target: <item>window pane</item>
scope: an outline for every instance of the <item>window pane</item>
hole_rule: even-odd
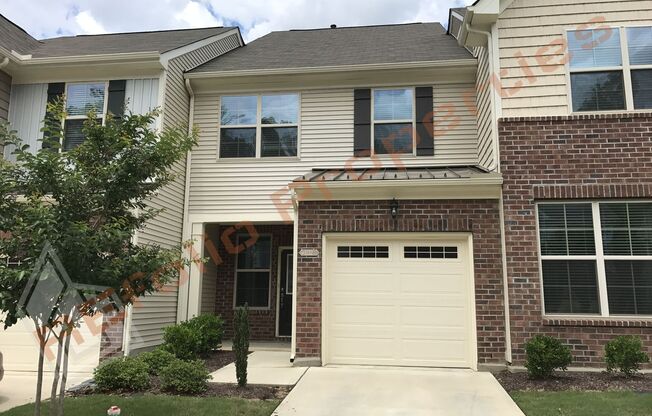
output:
[[[573,111],[597,111],[618,110],[625,109],[623,74],[619,71],[611,72],[575,73],[571,74],[571,84],[573,107]]]
[[[652,314],[652,261],[606,261],[605,263],[610,314],[625,314],[629,315],[644,314]]]
[[[277,128],[279,127],[264,127],[262,130],[261,157],[297,156],[297,127]]]
[[[64,136],[63,151],[69,151],[83,143],[85,137],[82,131],[85,120],[78,120],[66,120],[65,123]]]
[[[269,307],[269,282],[270,276],[269,272],[238,272],[237,275],[236,302],[236,306],[243,306],[246,304],[250,307]]]
[[[253,125],[257,124],[256,120],[257,114],[257,96],[225,96],[221,98],[221,125]]]
[[[298,124],[299,102],[298,94],[289,94],[287,95],[278,95],[262,96],[262,111],[261,120],[262,124]]]
[[[607,255],[652,255],[652,203],[601,203],[600,208],[602,227],[602,233],[604,252]]]
[[[546,313],[589,314],[600,314],[597,280],[596,261],[576,261],[542,260],[543,272],[544,300]]]
[[[66,105],[66,111],[68,116],[87,115],[89,111],[94,110],[96,114],[103,114],[104,109],[105,83],[93,83],[91,84],[71,84],[67,86]]]
[[[413,124],[374,124],[374,150],[375,154],[388,154],[413,153]]]
[[[255,157],[256,151],[256,128],[225,128],[221,129],[220,146],[220,158],[249,157]]]
[[[593,221],[591,204],[542,204],[538,206],[541,255],[595,255],[595,241],[593,229]]]
[[[374,90],[374,121],[380,121],[403,120],[413,120],[413,91],[410,89],[394,89],[390,90]]]
[[[570,55],[571,59],[570,65],[572,69],[583,68],[594,68],[620,66],[622,65],[622,56],[620,48],[620,34],[618,28],[603,29],[574,31],[569,32],[568,38]]]
[[[652,27],[631,27],[627,29],[628,45],[630,64],[635,65],[641,65],[652,64]]]
[[[635,109],[652,109],[652,69],[645,70],[634,70],[631,72],[634,101],[634,105]]]
[[[255,243],[237,255],[238,259],[237,266],[239,270],[247,270],[255,269],[257,270],[270,268],[271,248],[271,238],[268,236],[259,236]],[[248,240],[249,236],[242,237],[238,236],[238,245],[239,245]]]

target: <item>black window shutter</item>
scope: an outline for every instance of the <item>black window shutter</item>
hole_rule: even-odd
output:
[[[125,98],[126,80],[113,80],[109,82],[108,100],[107,111],[113,115],[113,117],[119,119],[124,115],[125,102]]]
[[[416,110],[417,156],[434,156],[434,124],[433,119],[434,115],[433,104],[433,89],[431,85],[426,87],[415,87],[416,105]]]
[[[359,157],[367,157],[371,155],[371,89],[356,89],[354,92],[354,156]]]
[[[65,92],[65,83],[61,82],[62,83],[49,83],[47,93],[47,104],[55,103]],[[46,106],[46,112],[45,121],[47,129],[61,129],[61,120],[53,119],[53,115],[48,111]],[[46,129],[43,136],[42,148],[46,149],[54,147],[52,142],[51,144],[51,135]]]

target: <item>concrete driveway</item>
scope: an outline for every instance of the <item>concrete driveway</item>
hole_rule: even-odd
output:
[[[388,415],[423,416],[427,415],[456,416],[524,416],[520,410],[491,374],[464,370],[421,369],[364,367],[314,367],[307,371],[296,386],[276,410],[272,416],[308,415],[315,416],[335,415],[340,416],[350,416],[370,415],[377,416]]]
[[[8,410],[14,407],[33,402],[35,394],[37,377],[35,372],[5,372],[4,378],[0,383],[0,412]],[[68,376],[67,386],[72,387],[92,377],[91,374],[70,373]],[[44,377],[43,390],[43,398],[49,398],[51,388],[52,378],[51,374],[46,373]]]

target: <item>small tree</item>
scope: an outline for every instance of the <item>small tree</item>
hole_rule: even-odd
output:
[[[135,245],[132,236],[161,211],[152,208],[148,202],[164,186],[174,180],[173,165],[183,159],[196,142],[196,134],[188,134],[187,127],[180,126],[158,131],[153,128],[158,112],[154,111],[144,115],[126,115],[119,120],[108,117],[104,125],[90,112],[83,128],[85,140],[80,146],[66,152],[59,151],[64,140],[61,122],[65,116],[62,100],[49,104],[43,131],[43,147],[32,154],[6,123],[0,123],[0,145],[13,145],[16,163],[0,160],[0,253],[10,259],[20,260],[9,266],[8,262],[0,261],[0,311],[5,314],[4,327],[10,327],[25,316],[33,321],[40,346],[39,353],[35,416],[40,414],[45,349],[49,338],[55,337],[58,350],[52,392],[53,414],[63,414],[63,397],[65,392],[71,334],[82,318],[103,310],[94,295],[84,292],[80,287],[103,288],[105,297],[116,299],[124,305],[143,295],[154,292],[178,276],[178,271],[188,263],[182,256],[181,248],[167,249],[152,245]],[[48,299],[42,299],[44,308],[20,308],[19,304],[28,287],[32,273],[44,260],[44,247],[50,247],[57,264],[76,285],[70,285]]]
[[[236,309],[234,316],[234,325],[233,350],[236,357],[235,361],[237,382],[240,387],[246,387],[247,383],[247,366],[249,350],[249,329],[248,308],[246,304],[244,307]]]

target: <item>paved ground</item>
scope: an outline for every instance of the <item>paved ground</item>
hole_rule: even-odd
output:
[[[2,381],[0,381],[0,412],[28,403],[33,402],[36,388],[36,373],[32,372],[6,372]],[[68,375],[67,387],[72,387],[92,377],[92,374],[84,374],[72,373]],[[51,386],[52,378],[46,375],[43,385],[44,397],[49,397]]]
[[[411,369],[403,368],[344,367],[314,367],[307,371],[296,386],[276,410],[273,416],[309,415],[314,416],[357,416],[361,415],[422,416],[429,415],[454,416],[524,416],[520,410],[491,374],[461,370]]]
[[[256,350],[249,356],[248,361],[247,379],[249,384],[282,385],[294,385],[306,371],[307,367],[293,367],[289,360],[290,356],[289,351],[278,351]],[[236,383],[236,377],[235,364],[232,363],[212,373],[213,378],[212,382],[225,383]]]

